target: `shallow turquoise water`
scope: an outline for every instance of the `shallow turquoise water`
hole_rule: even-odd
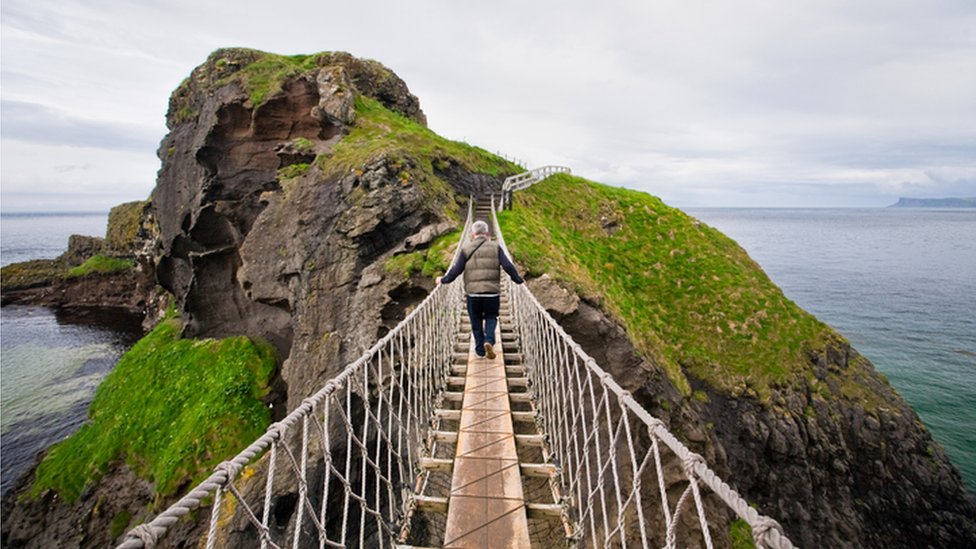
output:
[[[691,209],[687,212],[723,232],[740,243],[792,300],[844,334],[859,352],[868,357],[915,410],[960,471],[971,491],[976,492],[976,367],[976,210],[839,209]]]

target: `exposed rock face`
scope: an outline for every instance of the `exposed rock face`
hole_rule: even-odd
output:
[[[765,514],[777,519],[799,547],[970,547],[976,545],[976,503],[945,454],[907,404],[870,365],[847,344],[839,341],[810,356],[811,366],[825,381],[827,369],[860,368],[862,381],[880,398],[869,410],[860,403],[819,398],[812,387],[778,389],[771,402],[762,402],[747,394],[733,395],[717,390],[705,382],[692,378],[693,388],[707,395],[706,399],[686,399],[674,388],[662,369],[638,355],[624,329],[607,314],[545,277],[530,282],[530,289],[567,332],[636,399],[694,451],[703,455],[711,468]],[[723,513],[724,505],[713,502],[709,520]]]
[[[113,536],[128,524],[134,510],[144,508],[153,498],[150,484],[139,478],[124,464],[116,464],[113,470],[107,473],[104,481],[84,495],[81,502],[75,505],[66,505],[52,492],[46,493],[37,501],[26,504],[17,504],[16,495],[29,489],[33,479],[33,470],[22,478],[3,498],[3,547],[103,547],[112,546]]]
[[[249,50],[221,50],[214,53],[173,96],[168,120],[172,131],[159,148],[163,164],[153,199],[161,234],[157,275],[160,283],[174,294],[188,314],[186,333],[192,336],[222,336],[245,333],[272,341],[284,358],[292,347],[292,319],[301,299],[299,292],[315,293],[320,289],[309,285],[308,274],[329,267],[340,270],[323,283],[342,285],[380,251],[403,238],[436,214],[413,214],[398,218],[404,207],[416,208],[419,193],[380,189],[394,181],[376,167],[368,174],[378,181],[368,192],[388,195],[368,198],[377,204],[339,216],[351,207],[346,198],[353,185],[338,186],[336,181],[293,182],[284,190],[278,176],[279,168],[312,161],[317,153],[327,152],[355,118],[354,101],[356,92],[374,96],[387,106],[423,123],[425,118],[403,82],[379,64],[343,54],[320,55],[320,67],[285,80],[279,91],[255,106],[238,80],[219,87],[218,81],[251,62],[260,54]],[[267,205],[273,206],[256,233],[252,230]],[[359,244],[367,244],[366,258],[356,258],[353,249]],[[180,119],[187,105],[197,115],[190,120]],[[347,243],[326,242],[330,239],[351,238]]]
[[[273,387],[275,419],[280,418],[369,347],[433,289],[433,280],[409,280],[382,267],[395,252],[424,248],[440,235],[458,227],[463,212],[452,196],[464,197],[472,190],[500,189],[502,177],[479,176],[446,161],[436,176],[449,187],[434,201],[424,183],[404,176],[404,159],[374,155],[354,169],[329,169],[330,152],[356,121],[356,96],[365,95],[425,126],[426,122],[417,100],[398,77],[377,62],[360,60],[344,53],[319,54],[297,69],[285,68],[276,86],[259,99],[252,80],[256,61],[273,59],[260,52],[234,49],[217,51],[172,94],[167,121],[171,131],[158,148],[162,165],[146,216],[152,219],[152,241],[147,250],[157,282],[172,295],[183,314],[185,335],[193,337],[253,336],[273,343],[283,363]],[[50,497],[19,503],[13,520],[4,519],[4,541],[11,546],[41,547],[54,538],[63,547],[104,546],[109,540],[89,534],[97,530],[108,531],[112,517],[86,511],[92,500],[84,495],[81,503],[70,507]],[[170,535],[166,543],[193,543],[200,533],[180,526]],[[126,499],[136,516],[148,499]],[[128,477],[108,474],[97,489]]]

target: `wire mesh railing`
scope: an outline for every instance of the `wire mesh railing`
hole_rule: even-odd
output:
[[[729,528],[729,509],[750,526],[757,546],[784,549],[794,547],[777,522],[757,512],[709,468],[702,457],[690,451],[668,431],[664,422],[652,416],[578,345],[545,310],[525,285],[516,285],[502,276],[510,302],[527,374],[539,413],[537,417],[540,432],[546,433],[547,451],[557,466],[564,508],[575,528],[574,541],[588,547],[663,547],[692,546],[713,548],[713,530]],[[493,214],[494,233],[502,248],[508,253],[497,219]]]
[[[151,521],[129,531],[118,548],[154,547],[184,516],[209,505],[210,516],[204,544],[209,549],[216,547],[392,547],[407,536],[417,494],[423,493],[429,474],[418,464],[433,448],[430,422],[449,373],[463,288],[463,284],[440,285],[388,334],[282,420],[270,426],[266,433],[235,457],[220,464],[208,478]],[[470,204],[461,242],[466,238],[473,218]]]

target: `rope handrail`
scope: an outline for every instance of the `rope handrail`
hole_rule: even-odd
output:
[[[234,458],[220,464],[209,477],[150,522],[131,529],[118,548],[153,547],[181,517],[210,502],[210,522],[205,537],[205,547],[253,545],[259,540],[261,548],[316,545],[320,547],[393,547],[410,539],[411,518],[425,501],[431,473],[422,463],[436,456],[438,435],[437,411],[446,397],[463,292],[462,283],[438,286],[392,330]],[[559,326],[527,288],[502,277],[533,400],[539,432],[544,434],[545,455],[552,459],[565,519],[573,533],[569,541],[586,546],[676,546],[679,536],[712,548],[710,530],[727,523],[728,516],[716,510],[720,501],[751,526],[757,546],[779,549],[793,548],[777,522],[757,512],[692,452],[666,430],[664,423],[650,415]],[[471,199],[460,243],[468,238],[474,214]],[[508,253],[495,213],[492,197],[492,221],[499,244]]]
[[[559,173],[571,173],[570,168],[561,166],[549,165],[530,170],[507,178],[503,181],[502,188],[502,198],[498,205],[499,211],[506,206],[511,204],[511,197],[513,192],[519,190],[523,190],[536,183],[540,182],[550,176]]]
[[[679,516],[692,494],[699,521],[700,533],[706,546],[712,547],[699,481],[751,527],[756,546],[777,549],[790,549],[794,547],[776,521],[759,513],[710,469],[701,456],[692,452],[668,431],[663,422],[650,414],[573,340],[524,285],[517,285],[502,277],[513,308],[514,321],[520,340],[528,377],[542,409],[540,413],[550,446],[549,450],[560,463],[563,492],[575,495],[576,501],[568,502],[575,510],[579,538],[589,537],[593,546],[627,545],[628,523],[639,525],[640,546],[660,545],[650,541],[641,489],[643,477],[656,477],[660,490],[663,525],[666,532],[665,547],[675,547]],[[680,484],[672,478],[670,487],[664,470],[658,441],[663,442],[683,471],[687,486],[673,508],[669,505],[668,489]],[[494,233],[502,249],[510,256],[492,204]],[[650,442],[644,441],[643,456],[638,450],[633,431],[642,427]],[[629,478],[631,485],[625,501],[620,478]],[[606,467],[612,470],[613,486],[605,486]],[[598,495],[601,499],[599,507],[591,501]],[[647,467],[652,456],[656,471]]]
[[[342,547],[350,543],[349,534],[358,533],[360,548],[400,537],[410,524],[395,524],[410,514],[427,474],[417,463],[428,450],[429,421],[447,377],[457,317],[456,306],[463,294],[463,284],[439,285],[409,314],[399,324],[278,423],[272,424],[263,435],[228,461],[221,463],[210,476],[149,522],[132,528],[116,549],[152,548],[180,518],[212,498],[211,522],[206,539],[207,549],[216,546],[224,493],[230,491],[261,539],[261,548],[284,546],[284,534],[276,544],[269,517],[276,477],[292,475],[298,479],[299,491],[292,536],[296,547],[303,532],[303,517],[309,518],[322,547]],[[309,441],[317,438],[324,484],[310,494],[307,486]],[[253,472],[262,468],[266,478],[264,499],[252,497],[256,484],[251,481],[237,485],[247,467]],[[331,431],[346,431],[345,464],[332,463]],[[338,493],[329,489],[341,488],[342,526],[327,523],[327,514]],[[299,422],[301,426],[301,455],[297,459],[285,440]],[[470,200],[460,243],[467,239],[473,219],[473,200]],[[359,526],[348,522],[351,514],[359,513]],[[279,452],[287,454],[284,466],[277,460]],[[371,492],[366,486],[367,476],[376,484]],[[363,414],[361,426],[353,423],[357,413]],[[452,265],[461,249],[459,244],[452,259]],[[361,484],[355,487],[357,469]],[[354,406],[354,393],[361,402]],[[376,430],[370,437],[369,426]]]

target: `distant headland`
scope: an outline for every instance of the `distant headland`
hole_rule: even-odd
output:
[[[898,202],[888,207],[895,208],[976,208],[976,197],[964,198],[933,198],[929,199],[917,198],[907,198],[901,197]]]

